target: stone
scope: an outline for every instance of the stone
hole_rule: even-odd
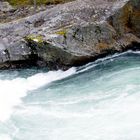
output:
[[[77,0],[72,2],[58,5],[54,7],[28,17],[13,21],[9,23],[0,24],[0,39],[6,38],[10,42],[7,49],[10,57],[8,62],[12,62],[14,61],[19,62],[25,58],[23,61],[30,60],[32,55],[35,59],[33,64],[40,66],[46,66],[51,69],[66,69],[73,66],[77,66],[85,64],[89,62],[113,53],[117,52],[121,52],[125,51],[129,49],[140,49],[140,8],[140,0],[115,0],[111,1],[105,0]]]
[[[7,2],[0,2],[0,11],[5,12],[9,12],[15,9]]]

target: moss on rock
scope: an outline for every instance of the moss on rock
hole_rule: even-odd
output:
[[[35,47],[35,46],[42,47],[44,43],[43,36],[41,35],[29,35],[25,37],[25,39],[29,44],[33,44],[35,45],[31,45]]]
[[[43,36],[41,35],[28,35],[28,36],[24,38],[27,40],[31,40],[35,42],[42,43],[43,43]]]
[[[68,31],[66,30],[68,29],[64,29],[60,30],[56,32],[55,33],[55,34],[63,36],[65,39],[66,37],[66,35]]]

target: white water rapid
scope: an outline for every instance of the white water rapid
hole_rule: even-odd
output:
[[[140,97],[140,53],[130,51],[122,54],[117,54],[77,68],[72,68],[66,71],[55,71],[39,70],[34,68],[30,69],[14,70],[0,71],[0,140],[140,140]]]

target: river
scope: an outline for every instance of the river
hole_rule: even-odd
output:
[[[124,53],[111,56],[96,61],[80,67],[73,67],[66,71],[49,71],[46,69],[39,69],[35,68],[14,70],[10,70],[0,71],[0,140],[140,140],[140,87],[140,52],[129,51]]]

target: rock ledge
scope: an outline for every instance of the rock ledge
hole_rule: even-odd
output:
[[[72,2],[56,6],[34,15],[4,24],[0,24],[0,68],[18,67],[27,64],[28,66],[32,65],[41,66],[47,66],[51,69],[66,69],[72,66],[77,66],[82,65],[88,62],[93,61],[101,57],[118,52],[122,52],[129,49],[139,50],[140,46],[140,0],[77,0]]]

